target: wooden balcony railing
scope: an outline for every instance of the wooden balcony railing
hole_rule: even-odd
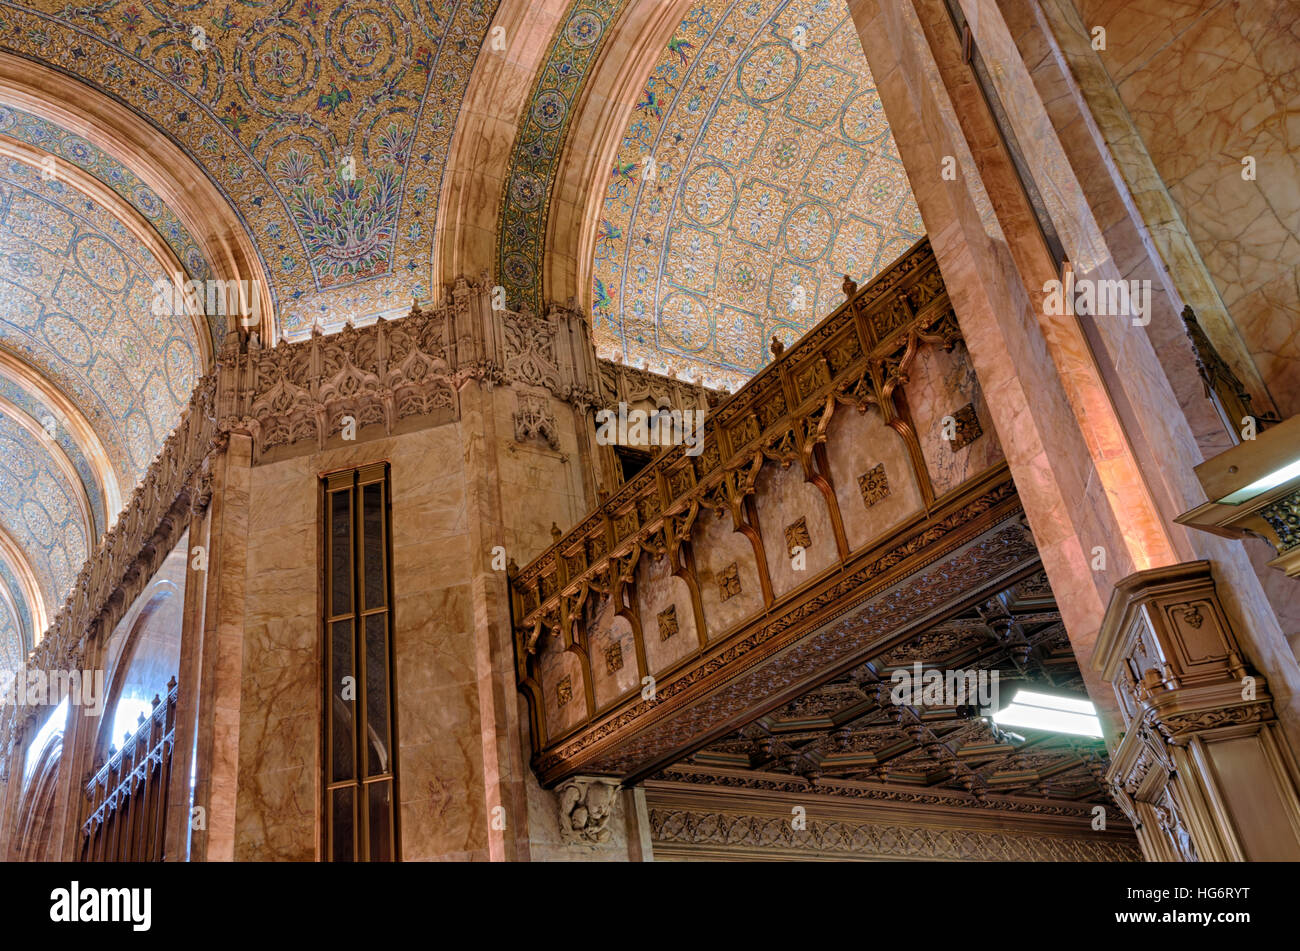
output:
[[[877,587],[915,575],[938,596],[961,583],[978,586],[976,563],[989,554],[988,578],[1007,567],[992,565],[992,544],[946,580],[934,565],[955,555],[958,545],[1000,525],[1020,508],[995,436],[977,420],[982,403],[938,264],[924,239],[864,287],[845,282],[846,301],[733,395],[707,410],[699,455],[682,445],[668,447],[525,567],[510,569],[517,686],[529,698],[535,770],[546,784],[588,769],[599,775],[636,775],[744,715],[736,680],[743,672],[753,683],[813,681],[821,674],[804,656],[783,674],[774,658],[813,632],[820,620],[858,609]],[[919,596],[889,617],[898,626],[920,620],[928,602]],[[1019,527],[1010,531],[1015,560],[1037,555]],[[862,648],[844,638],[825,656],[859,657]],[[808,557],[796,568],[785,555],[797,547]],[[754,707],[763,705],[766,688],[754,686]]]
[[[764,457],[788,465],[819,442],[816,425],[827,417],[818,410],[830,401],[863,407],[883,404],[904,377],[904,369],[919,342],[953,343],[961,337],[928,239],[922,239],[885,271],[860,289],[846,280],[848,300],[706,417],[702,453],[692,458],[683,446],[665,447],[653,462],[512,578],[521,658],[531,656],[543,631],[569,622],[564,602],[592,586],[607,590],[611,566],[640,547],[661,548],[664,519],[695,506],[723,510],[734,504],[751,484]],[[815,428],[799,433],[790,431],[794,417]]]
[[[166,829],[169,783],[171,778],[175,735],[175,715],[178,692],[174,676],[169,683],[165,702],[155,695],[151,716],[142,715],[137,731],[124,742],[121,750],[112,751],[108,760],[85,786],[84,792],[88,807],[82,826],[81,861],[162,861],[166,854]]]

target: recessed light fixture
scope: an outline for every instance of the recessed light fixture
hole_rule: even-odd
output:
[[[1075,698],[1050,695],[1021,689],[1007,706],[993,715],[994,721],[1000,726],[1012,726],[1029,728],[1052,732],[1095,737],[1103,737],[1099,719],[1094,706],[1091,702]]]
[[[1218,500],[1218,504],[1227,504],[1236,505],[1249,500],[1296,477],[1300,477],[1300,458],[1290,464],[1274,471]]]

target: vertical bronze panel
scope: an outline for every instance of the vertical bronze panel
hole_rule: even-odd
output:
[[[324,534],[327,545],[324,598],[325,671],[327,676],[325,725],[326,837],[324,856],[331,861],[391,861],[397,858],[396,782],[392,677],[390,515],[387,464],[380,464],[327,476],[324,480]]]

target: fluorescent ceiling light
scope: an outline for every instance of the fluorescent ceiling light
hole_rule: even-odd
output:
[[[1240,489],[1218,500],[1218,504],[1239,504],[1295,478],[1300,476],[1300,458],[1286,466],[1278,469]]]
[[[1090,702],[1068,697],[1054,696],[1021,689],[1008,706],[993,715],[994,721],[1000,726],[1024,727],[1052,732],[1095,737],[1099,738],[1103,736],[1094,705]]]

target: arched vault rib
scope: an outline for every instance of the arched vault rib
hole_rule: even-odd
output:
[[[31,613],[34,640],[39,640],[48,627],[49,617],[44,596],[23,550],[6,531],[0,528],[0,558],[7,563],[14,575],[21,589],[16,595],[21,596],[26,603]]]
[[[100,437],[78,406],[34,367],[0,347],[0,375],[35,396],[56,413],[56,422],[67,429],[72,439],[90,464],[101,491],[106,519],[110,525],[122,508],[123,502],[121,487],[108,453]]]
[[[562,28],[569,12],[570,0],[502,0],[489,31],[489,42],[475,64],[450,147],[440,200],[431,260],[431,288],[435,300],[458,275],[475,275],[495,269],[502,202],[524,110],[529,106],[538,71],[544,63],[556,30]],[[504,29],[505,50],[492,50],[490,38],[498,27]]]
[[[575,105],[565,146],[560,156],[552,188],[543,245],[542,300],[558,301],[576,300],[581,313],[591,312],[593,257],[607,179],[647,79],[694,0],[631,0],[614,26],[615,33],[608,39]]]
[[[212,268],[214,281],[244,280],[256,291],[261,322],[258,329],[264,343],[275,343],[276,323],[270,282],[251,238],[219,190],[196,164],[177,146],[129,108],[69,76],[11,53],[0,52],[0,103],[9,103],[82,136],[135,172],[178,217],[193,236]],[[59,174],[71,173],[67,162],[58,163]]]

